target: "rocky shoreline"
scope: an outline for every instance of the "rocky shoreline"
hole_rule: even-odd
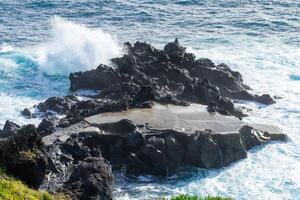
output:
[[[43,116],[43,120],[38,126],[28,125],[21,127],[13,122],[7,121],[0,135],[0,165],[6,168],[8,172],[19,178],[31,187],[43,189],[53,193],[63,193],[74,199],[112,199],[114,179],[113,170],[122,170],[126,176],[131,177],[148,174],[159,176],[169,176],[175,173],[179,167],[191,166],[209,169],[227,166],[236,161],[247,157],[247,151],[255,146],[274,140],[287,141],[287,136],[274,126],[253,124],[247,124],[240,120],[246,116],[241,109],[235,106],[234,101],[239,100],[253,101],[268,105],[275,103],[274,98],[267,94],[260,95],[252,94],[249,86],[245,85],[240,73],[232,70],[224,64],[216,65],[208,59],[196,59],[194,55],[186,52],[177,39],[160,50],[146,43],[136,42],[133,46],[129,43],[124,44],[127,53],[123,57],[112,59],[111,66],[99,65],[96,69],[85,72],[70,73],[70,91],[90,89],[100,91],[95,95],[82,98],[74,95],[62,97],[51,97],[36,106],[36,110]],[[37,115],[26,108],[21,113],[26,117],[33,117]],[[65,116],[60,119],[57,114]]]

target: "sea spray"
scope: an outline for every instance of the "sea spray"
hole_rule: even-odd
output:
[[[51,37],[49,41],[38,48],[38,55],[37,60],[40,66],[41,71],[49,75],[68,75],[72,72],[86,70],[96,68],[100,63],[105,64],[109,64],[111,58],[117,57],[121,55],[122,51],[118,44],[111,34],[105,32],[101,29],[91,29],[83,25],[68,21],[60,17],[56,16],[52,18],[52,24]]]
[[[0,129],[2,128],[6,120],[10,120],[17,123],[21,125],[26,125],[24,124],[32,123],[37,125],[40,121],[40,119],[39,118],[35,118],[29,119],[22,117],[20,111],[21,111],[25,108],[32,108],[32,106],[38,103],[38,101],[32,98],[28,97],[22,97],[14,95],[9,95],[4,93],[0,91],[0,100],[1,104],[0,109]]]
[[[10,44],[2,43],[0,47],[0,129],[7,119],[11,120],[20,124],[33,123],[37,124],[40,120],[39,118],[31,120],[21,117],[20,111],[26,107],[31,108],[31,107],[49,96],[58,96],[66,94],[68,90],[68,80],[67,76],[72,72],[96,68],[101,63],[110,64],[110,59],[121,55],[122,51],[118,44],[111,34],[103,32],[101,29],[90,29],[83,25],[74,23],[59,17],[53,17],[51,20],[51,31],[50,38],[44,43],[31,46],[21,47],[16,47]]]

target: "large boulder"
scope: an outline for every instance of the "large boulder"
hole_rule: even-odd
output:
[[[269,141],[270,141],[270,137],[269,137],[268,133],[255,129],[252,127],[248,125],[244,125],[239,131],[240,135],[241,135],[241,139],[245,146],[247,150],[248,150],[254,147],[255,146],[265,143]]]
[[[41,112],[53,111],[58,113],[59,114],[64,114],[69,110],[70,110],[72,106],[76,104],[79,100],[74,96],[67,96],[65,97],[51,97],[49,98],[45,101],[38,104],[37,107]]]
[[[222,166],[226,166],[234,162],[247,157],[247,150],[244,145],[241,139],[241,137],[239,133],[228,133],[224,134],[214,133],[210,135],[218,146],[222,155],[223,162]]]
[[[210,135],[210,132],[206,131],[199,131],[189,136],[188,141],[187,150],[185,156],[185,160],[188,164],[199,167],[204,168],[219,168],[223,166],[223,158],[222,153],[219,147]]]
[[[80,89],[90,89],[101,90],[106,88],[114,84],[119,82],[121,79],[120,75],[112,68],[108,66],[102,65],[98,65],[97,69],[85,72],[81,72],[71,73],[69,77],[71,83],[70,90],[73,91]]]
[[[20,128],[21,127],[17,124],[8,120],[7,120],[4,126],[2,131],[0,133],[0,138],[4,138],[12,135],[17,133],[17,132]]]
[[[21,114],[27,118],[32,118],[37,116],[33,113],[27,108],[26,108],[22,110],[21,113]]]
[[[164,140],[165,140],[166,150],[168,156],[173,162],[177,163],[181,163],[184,157],[186,150],[185,148],[177,138],[171,135],[167,135],[169,136],[166,136]]]
[[[69,180],[65,182],[63,187],[62,187],[61,191],[73,194],[78,200],[96,200],[94,199],[113,200],[113,185],[114,179],[110,165],[101,157],[97,158],[87,158],[78,165],[73,168]]]

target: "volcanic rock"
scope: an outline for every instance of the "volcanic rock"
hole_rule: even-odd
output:
[[[34,125],[28,125],[18,129],[16,133],[0,141],[0,165],[6,169],[9,173],[20,179],[30,186],[36,188],[39,186],[44,178],[46,168],[47,160],[44,153],[40,150],[42,146],[41,136],[39,137],[36,130]]]
[[[139,104],[149,101],[154,101],[165,104],[185,105],[189,102],[209,105],[209,111],[216,111],[225,114],[241,117],[246,116],[234,106],[230,99],[238,99],[255,101],[266,104],[271,104],[275,101],[268,95],[253,95],[248,92],[249,87],[244,84],[241,74],[232,70],[225,64],[216,65],[208,59],[200,59],[196,60],[194,55],[186,52],[186,49],[180,45],[176,38],[175,42],[168,43],[162,51],[146,43],[137,42],[133,46],[129,43],[124,44],[128,50],[127,54],[120,58],[111,59],[116,68],[111,68],[101,64],[97,69],[85,72],[72,73],[70,76],[71,85],[70,90],[73,91],[80,89],[92,89],[103,90],[98,97],[104,99],[114,99],[119,101],[126,99],[129,108],[136,107],[140,107]]]

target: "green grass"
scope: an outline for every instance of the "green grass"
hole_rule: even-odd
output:
[[[52,196],[48,193],[47,192],[30,189],[20,181],[12,179],[12,178],[5,176],[1,176],[0,179],[0,199],[7,200],[54,200]]]
[[[55,200],[50,194],[44,191],[39,191],[28,188],[27,186],[20,181],[14,178],[7,175],[6,176],[5,169],[4,169],[0,167],[0,200]]]
[[[182,195],[184,194],[173,197],[169,198],[171,199],[163,198],[163,200],[234,200],[230,198],[216,197],[209,196],[205,197],[201,197],[194,195],[195,196],[187,195]]]

